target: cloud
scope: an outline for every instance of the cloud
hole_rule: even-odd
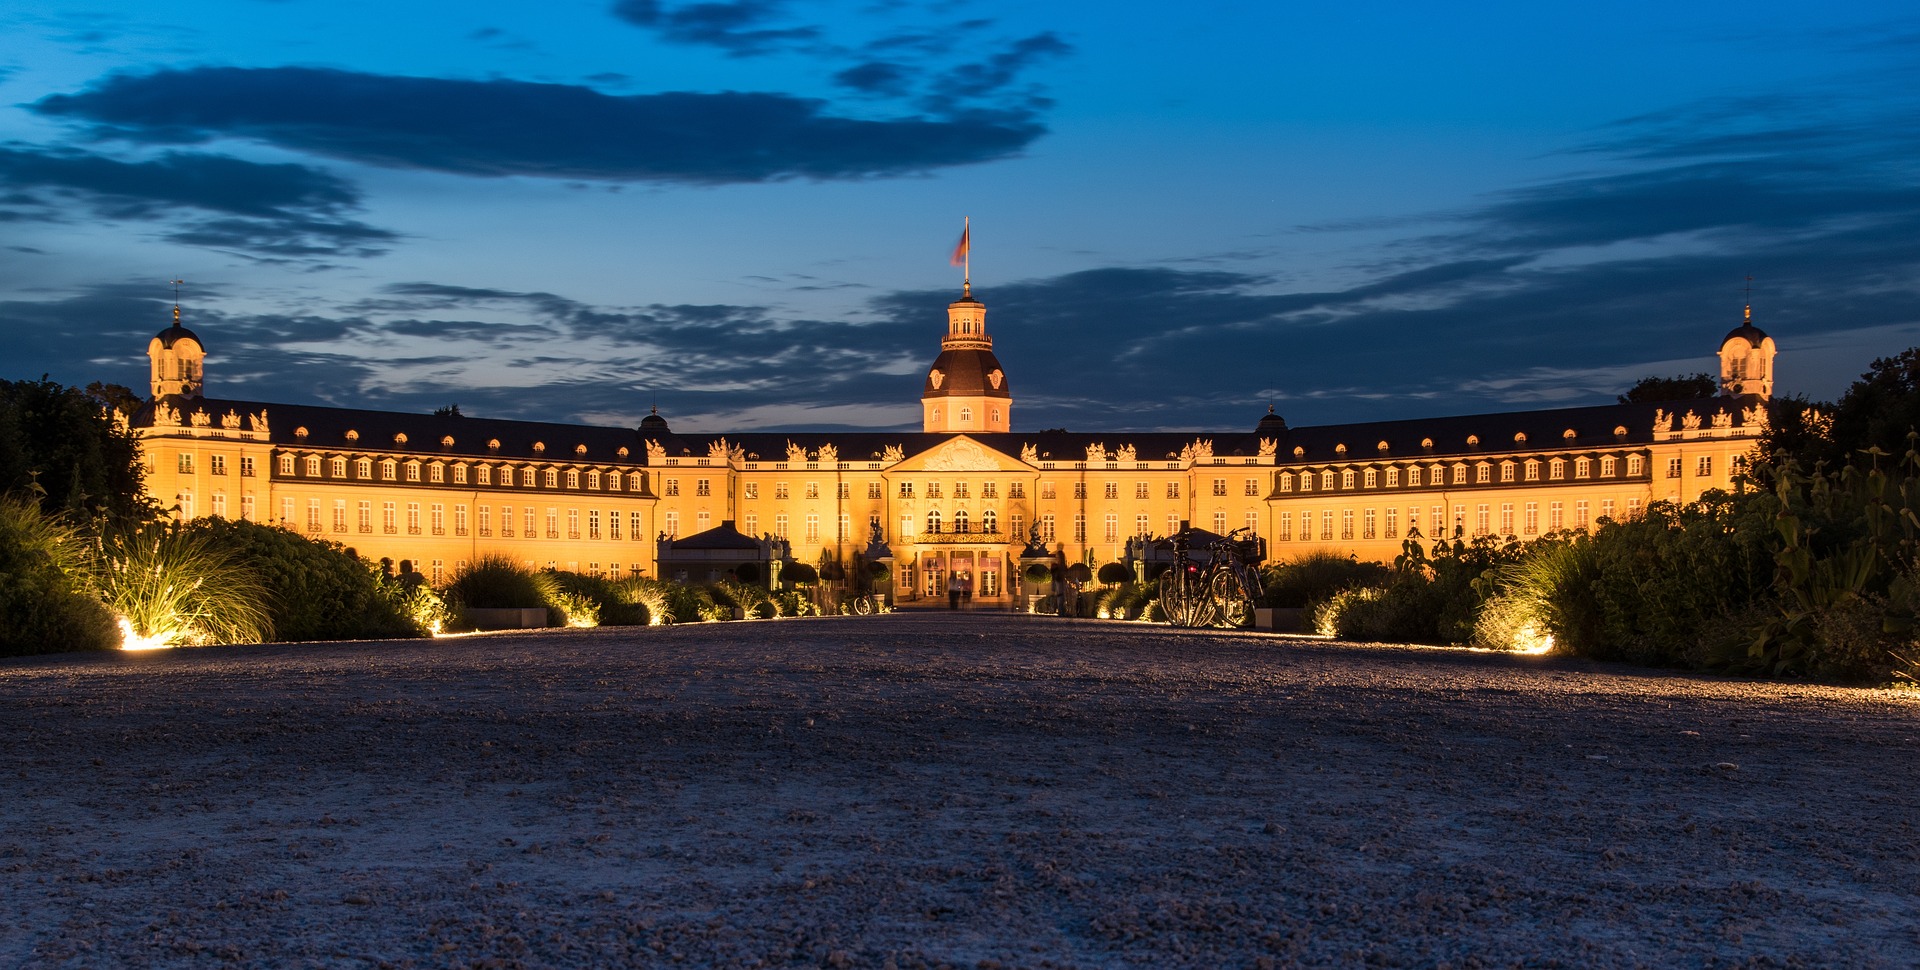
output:
[[[766,27],[784,16],[786,4],[780,0],[736,0],[690,3],[669,6],[654,0],[619,0],[612,7],[613,15],[632,25],[653,30],[668,42],[716,47],[735,57],[750,57],[771,54],[797,44],[818,40],[822,32],[818,26]]]
[[[928,93],[919,100],[924,109],[938,113],[960,110],[963,106],[999,96],[1007,92],[1026,70],[1047,60],[1066,56],[1072,52],[1071,46],[1053,32],[1047,31],[1015,41],[1009,48],[983,61],[963,64],[947,69],[931,79]],[[1045,102],[1036,93],[1029,93],[1026,99],[1037,107]]]
[[[760,182],[792,178],[845,179],[908,174],[1007,157],[1020,151],[1046,130],[1029,111],[971,112],[943,119],[922,117],[870,120],[834,116],[821,101],[771,93],[669,93],[613,97],[585,87],[503,80],[474,81],[375,75],[320,68],[202,68],[109,76],[79,93],[46,97],[30,106],[39,114],[89,125],[93,137],[167,144],[198,143],[220,137],[249,138],[295,150],[375,165],[471,175],[712,184]]]
[[[220,155],[169,151],[152,160],[124,161],[85,151],[13,144],[0,147],[0,187],[13,190],[0,204],[17,216],[63,222],[74,203],[85,205],[97,216],[108,219],[166,222],[175,226],[167,237],[188,244],[288,256],[379,254],[395,235],[345,216],[360,208],[360,194],[350,183],[321,170],[299,164],[263,164]],[[199,218],[207,213],[218,213],[220,218]]]

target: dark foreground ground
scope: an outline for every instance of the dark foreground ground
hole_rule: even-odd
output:
[[[1737,683],[1539,658],[1342,646],[1042,618],[923,614],[377,644],[289,645],[0,662],[0,967],[170,965],[1049,967],[1482,966],[1914,966],[1920,956],[1920,701],[1888,692]]]

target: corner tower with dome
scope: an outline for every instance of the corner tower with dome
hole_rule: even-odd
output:
[[[972,296],[969,282],[964,284],[962,297],[948,306],[948,329],[941,341],[941,352],[928,372],[922,396],[924,433],[950,433],[957,432],[992,433],[1009,431],[1012,400],[1008,378],[992,349],[992,340],[985,330],[985,305]]]

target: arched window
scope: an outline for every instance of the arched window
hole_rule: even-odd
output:
[[[981,518],[981,523],[982,531],[986,533],[998,533],[996,512],[990,509],[983,511]]]
[[[941,513],[937,510],[933,510],[928,513],[926,521],[927,522],[926,531],[931,534],[937,534],[941,532]]]
[[[932,409],[931,417],[933,422],[938,423],[941,419],[941,409],[937,407]]]
[[[953,531],[956,533],[966,533],[970,531],[969,526],[969,518],[965,510],[956,511],[953,521]]]
[[[1001,413],[998,407],[991,409],[991,423],[997,425],[1001,419]]]
[[[973,413],[971,407],[962,407],[959,411],[959,419],[962,424],[971,424]]]

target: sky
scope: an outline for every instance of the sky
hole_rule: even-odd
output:
[[[9,342],[0,377],[146,386],[145,341],[167,324],[177,278],[184,320],[206,343],[209,396],[420,411],[456,402],[466,414],[630,426],[656,405],[678,432],[918,427],[918,394],[961,280],[948,260],[965,216],[973,220],[973,282],[1014,395],[1014,430],[1249,430],[1270,405],[1294,426],[1605,403],[1643,376],[1704,372],[1747,301],[1780,348],[1778,392],[1832,400],[1874,360],[1920,342],[1920,15],[1910,3],[1481,4],[931,0],[549,0],[543,3],[181,0],[171,3],[7,4],[0,15],[0,331]]]

